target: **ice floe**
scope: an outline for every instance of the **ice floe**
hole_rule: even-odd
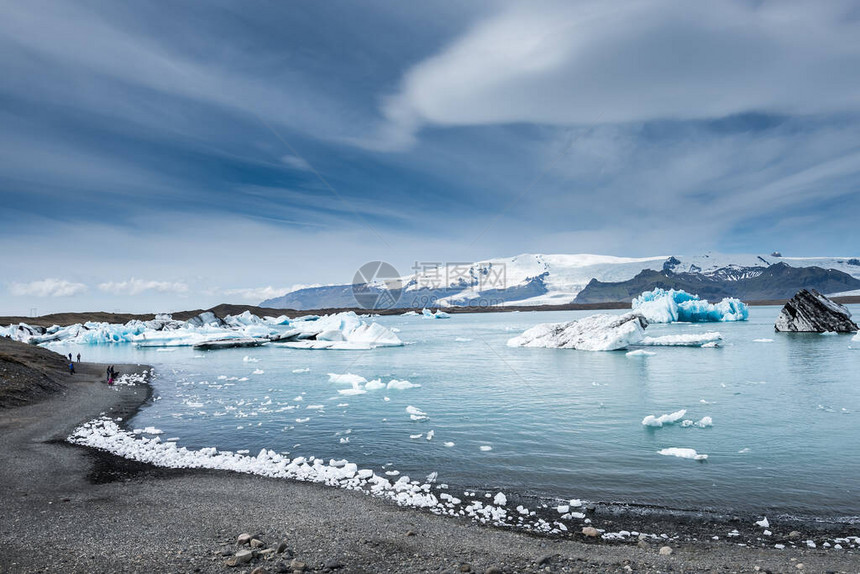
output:
[[[652,356],[656,354],[655,352],[648,351],[641,349],[630,351],[626,353],[626,356],[631,357],[643,357]]]
[[[450,318],[450,314],[440,310],[434,312],[428,309],[422,309],[422,314],[425,318],[438,319],[446,319]]]
[[[666,290],[659,288],[652,291],[645,292],[633,300],[632,308],[644,315],[650,323],[695,322],[715,322],[742,321],[747,319],[749,315],[747,306],[739,300],[734,298],[726,298],[716,304],[712,304],[706,301],[700,300],[698,295],[688,293],[682,290]]]
[[[661,427],[667,424],[672,424],[682,419],[686,413],[686,409],[682,409],[668,414],[664,414],[659,416],[649,415],[643,418],[642,425],[652,427]]]
[[[707,454],[699,454],[695,449],[689,448],[669,447],[671,448],[665,448],[659,451],[658,454],[666,456],[674,456],[674,457],[690,459],[700,461],[707,460],[708,456]]]
[[[387,383],[386,388],[389,389],[406,390],[404,389],[416,388],[421,386],[420,384],[412,383],[407,380],[402,380],[392,379]]]
[[[688,346],[695,347],[718,346],[722,341],[722,335],[718,332],[701,333],[672,335],[656,337],[645,337],[636,344],[643,346]]]

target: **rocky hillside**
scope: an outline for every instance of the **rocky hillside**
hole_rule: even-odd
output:
[[[645,270],[629,280],[620,282],[602,282],[594,278],[576,297],[575,303],[597,303],[611,301],[630,301],[643,292],[657,288],[670,289],[681,289],[709,300],[719,300],[725,297],[735,297],[745,300],[765,300],[790,298],[800,289],[814,289],[823,293],[837,293],[860,289],[860,280],[838,270],[815,267],[792,267],[784,263],[776,263],[760,270],[746,270],[742,269],[722,270],[716,273],[686,272],[675,273],[668,267],[662,271]]]

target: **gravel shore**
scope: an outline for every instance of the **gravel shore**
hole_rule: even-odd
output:
[[[578,534],[562,539],[535,536],[401,508],[356,492],[303,483],[216,471],[160,469],[66,443],[63,439],[80,423],[104,413],[127,420],[151,395],[149,386],[109,387],[103,383],[104,365],[81,364],[73,380],[61,381],[50,397],[35,404],[0,409],[0,573],[57,572],[251,572],[261,568],[268,572],[434,572],[860,572],[860,556],[857,549],[757,548],[726,541],[672,542],[665,544],[605,543]],[[236,543],[243,532],[258,540],[253,546]],[[237,552],[251,561],[231,567]],[[138,367],[125,365],[118,368],[122,373]]]

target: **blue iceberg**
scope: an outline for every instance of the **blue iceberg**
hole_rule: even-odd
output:
[[[749,313],[747,305],[735,298],[725,298],[715,305],[704,300],[700,300],[698,295],[688,293],[682,290],[666,290],[658,288],[651,291],[643,293],[632,301],[632,308],[642,314],[651,323],[692,322],[719,322],[742,321],[748,319]]]

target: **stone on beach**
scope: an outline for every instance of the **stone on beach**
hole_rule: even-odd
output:
[[[237,538],[237,544],[240,545],[249,545],[252,539],[252,538],[251,534],[247,533],[242,533],[244,534],[240,534]]]

